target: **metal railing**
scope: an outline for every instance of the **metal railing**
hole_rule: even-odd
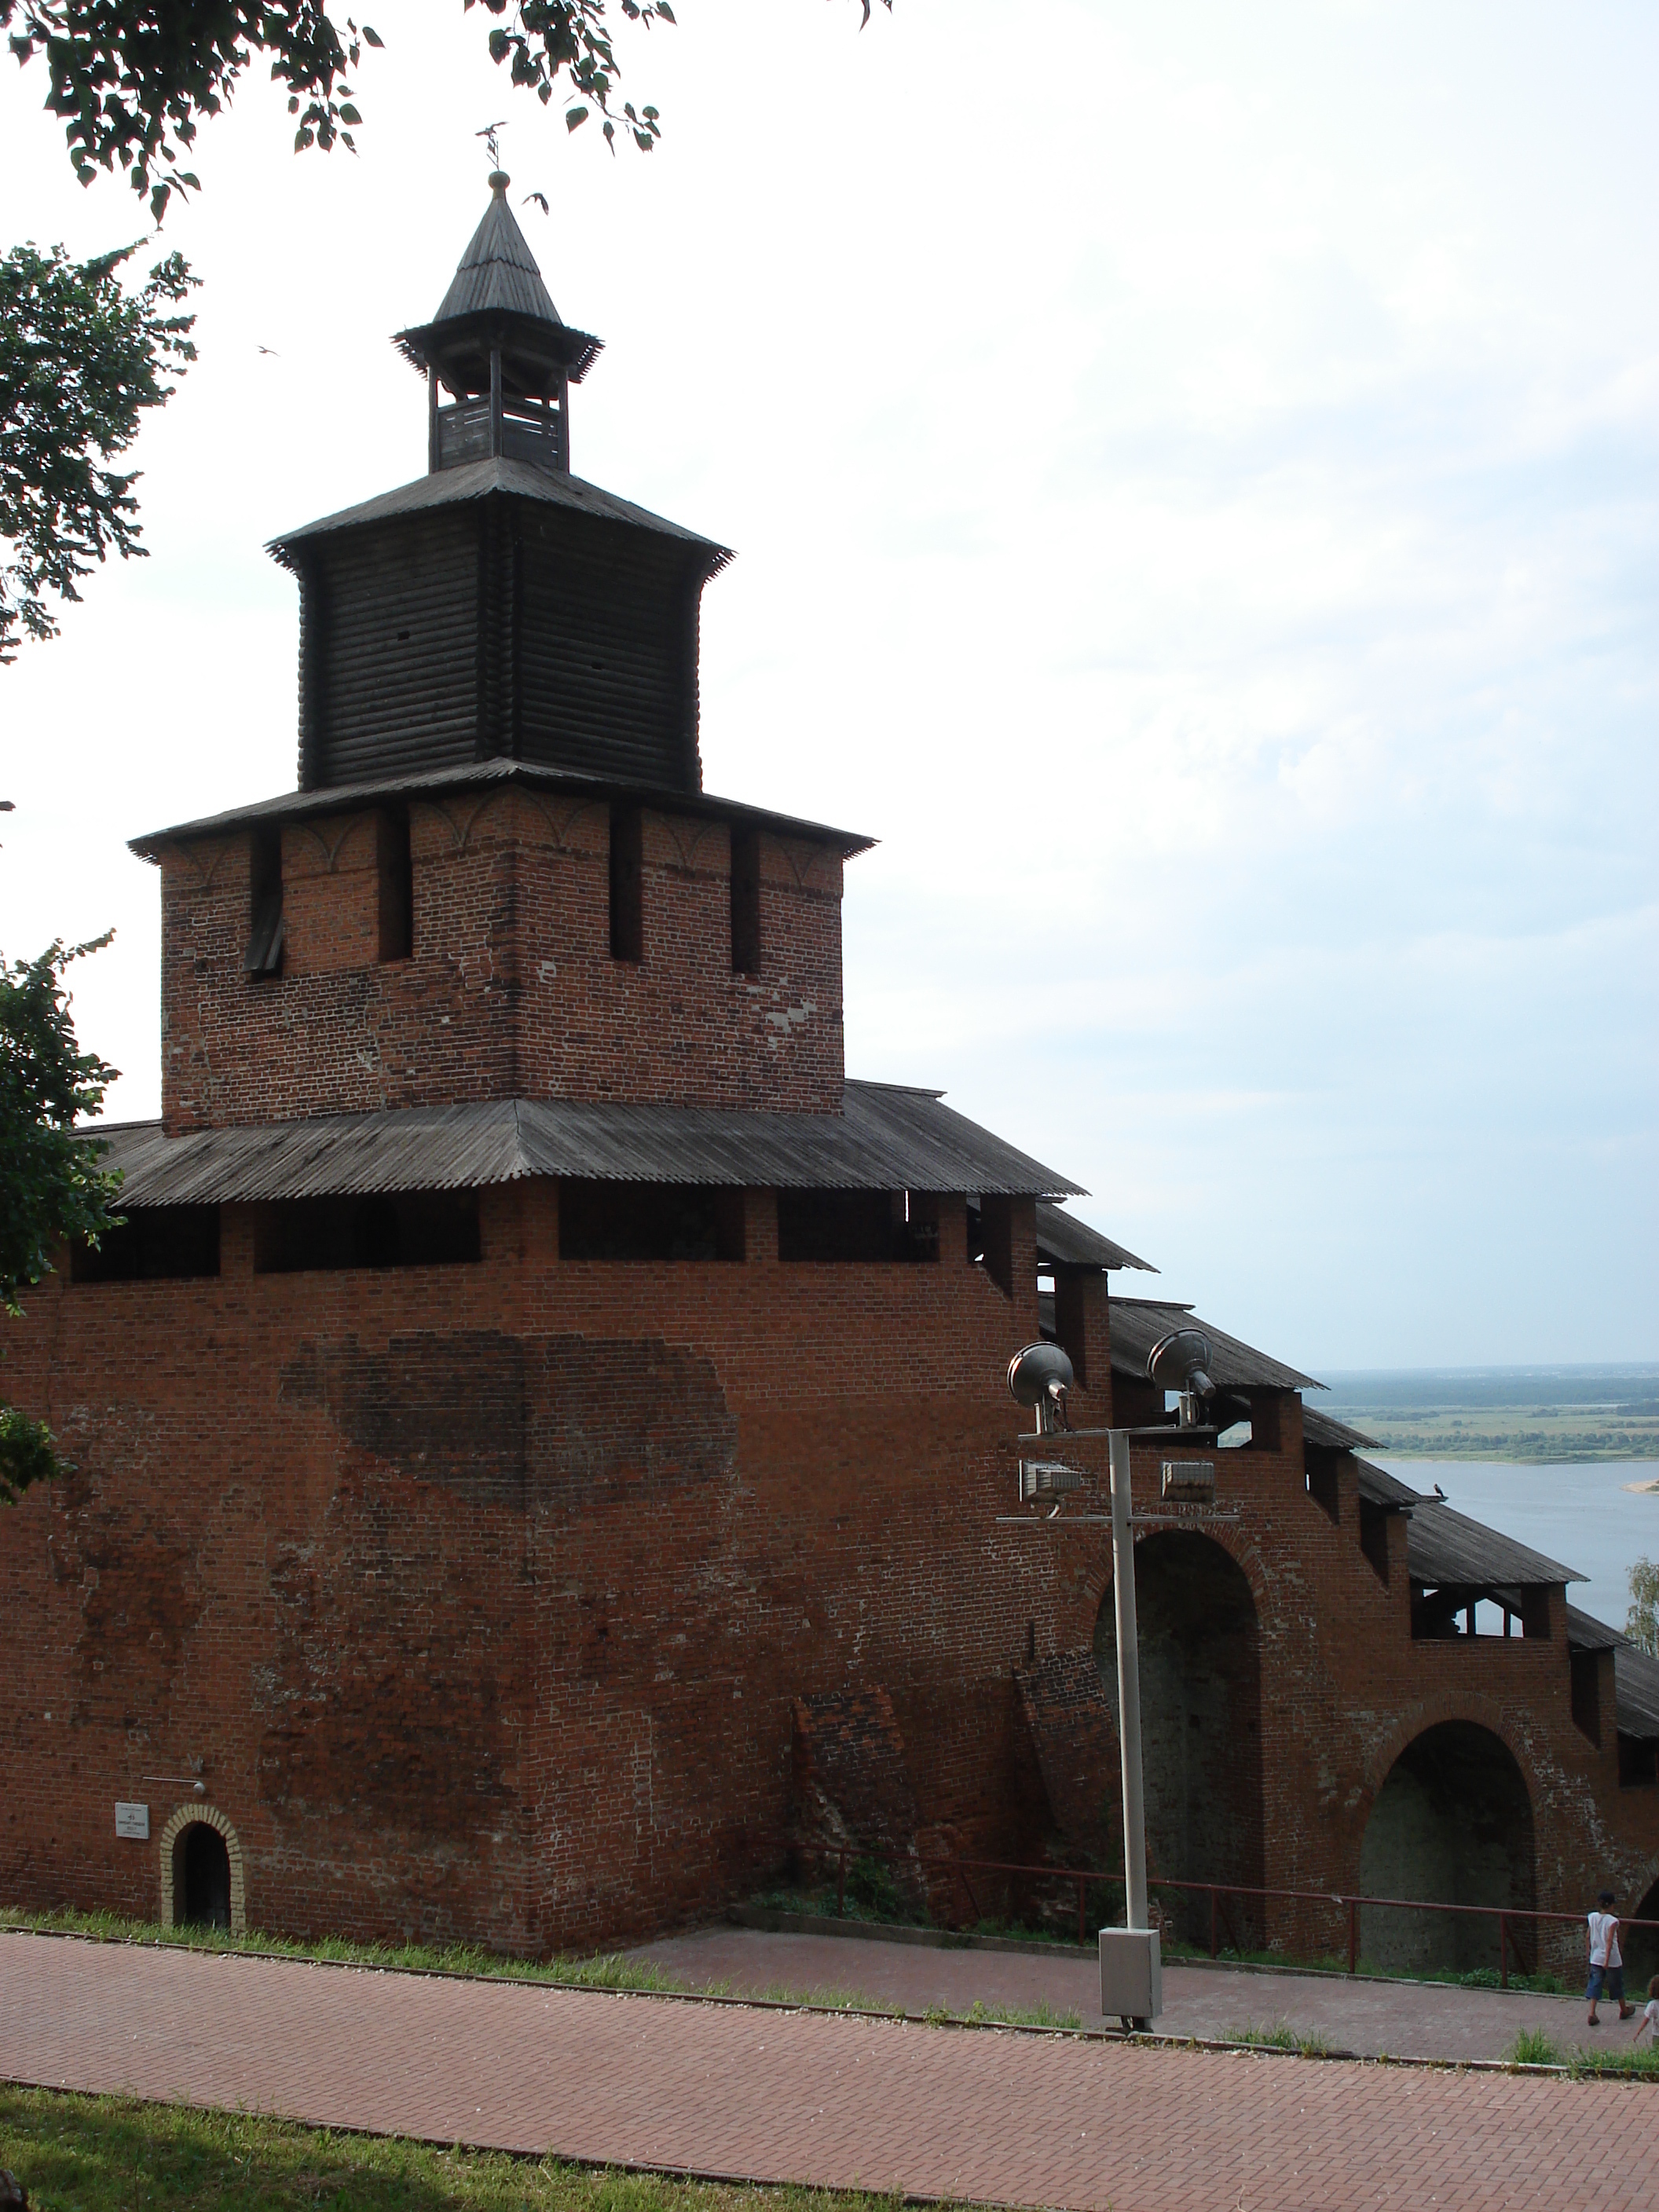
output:
[[[1224,1923],[1234,1953],[1244,1952],[1229,1902],[1247,1899],[1321,1908],[1341,1915],[1349,1975],[1357,1974],[1360,1962],[1361,1913],[1368,1909],[1474,1920],[1492,1926],[1497,1942],[1498,1986],[1508,1988],[1512,1956],[1516,1972],[1528,1976],[1539,1971],[1542,1933],[1547,1927],[1571,1928],[1584,1935],[1585,1915],[1510,1906],[1468,1905],[1329,1891],[1188,1881],[1150,1875],[1150,1891],[1203,1899],[1207,1905],[1209,1955],[1218,1957]],[[1091,1884],[1123,1889],[1125,1875],[1104,1870],[966,1857],[933,1859],[850,1844],[821,1845],[793,1840],[786,1848],[795,1856],[836,1860],[836,1915],[845,1917],[848,1870],[864,1862],[906,1868],[922,1879],[947,1873],[954,1877],[975,1920],[987,1919],[973,1883],[974,1873],[1075,1886],[1079,1946],[1088,1945],[1087,1897]],[[1620,1930],[1659,1930],[1659,1920],[1620,1917]],[[1528,1964],[1521,1936],[1529,1928],[1534,1936],[1532,1963]]]

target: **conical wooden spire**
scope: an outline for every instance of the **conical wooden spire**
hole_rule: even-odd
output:
[[[564,328],[539,271],[538,266],[507,204],[505,195],[511,178],[498,169],[489,178],[493,198],[458,267],[431,327],[434,331],[447,323],[482,312],[503,311]]]

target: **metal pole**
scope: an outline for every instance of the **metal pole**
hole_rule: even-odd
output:
[[[1127,1431],[1115,1428],[1109,1431],[1109,1462],[1126,1885],[1126,1927],[1144,1931],[1149,1927],[1146,1856],[1137,1628],[1131,1520],[1130,1443]]]

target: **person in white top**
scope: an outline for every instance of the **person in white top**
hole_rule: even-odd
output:
[[[1649,2001],[1644,2008],[1632,2040],[1638,2040],[1644,2029],[1648,2030],[1655,2041],[1659,2043],[1659,1974],[1650,1979],[1648,1988]]]
[[[1587,1994],[1589,2005],[1588,2025],[1598,2027],[1597,2002],[1603,1992],[1617,2000],[1620,2021],[1632,2018],[1635,2008],[1625,2001],[1622,1957],[1619,1944],[1620,1922],[1611,1909],[1616,1902],[1613,1892],[1602,1891],[1598,1900],[1599,1909],[1588,1915],[1589,1975]]]

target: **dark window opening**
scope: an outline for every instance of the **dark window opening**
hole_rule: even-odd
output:
[[[781,1261],[884,1263],[934,1261],[939,1256],[939,1241],[937,1203],[932,1194],[878,1191],[791,1190],[778,1191],[778,1255]]]
[[[1659,1781],[1659,1744],[1620,1733],[1617,1739],[1620,1787],[1650,1786]]]
[[[1280,1393],[1269,1391],[1251,1391],[1249,1395],[1252,1445],[1258,1449],[1277,1452],[1280,1449]]]
[[[1389,1576],[1388,1531],[1389,1513],[1384,1508],[1363,1497],[1359,1502],[1359,1540],[1360,1549],[1381,1582],[1387,1585]]]
[[[264,1209],[256,1240],[256,1272],[263,1273],[462,1264],[477,1261],[481,1256],[477,1194],[475,1191],[345,1195],[279,1201]]]
[[[1054,1325],[1055,1340],[1071,1360],[1077,1388],[1086,1389],[1090,1386],[1086,1354],[1086,1323],[1089,1275],[1084,1271],[1056,1267],[1054,1278]]]
[[[740,973],[757,973],[761,967],[760,840],[757,830],[733,826],[731,832],[731,949],[732,970]]]
[[[1306,1474],[1306,1486],[1309,1493],[1333,1524],[1340,1525],[1339,1475],[1335,1462],[1322,1457],[1309,1461]]]
[[[280,826],[259,827],[252,832],[250,855],[250,933],[245,957],[245,971],[251,981],[264,981],[281,972],[284,937],[283,902],[282,851]]]
[[[405,807],[382,815],[377,823],[378,896],[378,959],[383,963],[407,959],[413,951],[413,896],[410,818]]]
[[[638,963],[643,957],[642,814],[638,807],[613,806],[611,812],[609,882],[611,954],[613,958]]]
[[[1007,1297],[1015,1296],[1014,1226],[1013,1201],[1006,1194],[982,1194],[979,1211],[981,1247],[986,1272]]]
[[[561,1260],[642,1262],[674,1261],[740,1261],[744,1258],[744,1192],[738,1188],[566,1179],[559,1189],[559,1238]]]
[[[231,1923],[229,1857],[224,1838],[211,1824],[192,1821],[182,1830],[173,1844],[174,1924],[229,1930]]]
[[[1573,1650],[1569,1654],[1571,1717],[1576,1726],[1597,1747],[1601,1741],[1600,1686],[1601,1654],[1593,1650]]]
[[[83,1284],[216,1277],[220,1273],[220,1212],[216,1204],[137,1208],[119,1224],[105,1228],[96,1247],[81,1242],[71,1249],[70,1281]]]

